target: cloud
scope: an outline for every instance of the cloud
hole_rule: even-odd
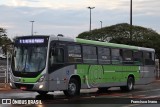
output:
[[[42,8],[57,9],[61,9],[66,10],[64,9],[73,10],[71,9],[78,10],[78,9],[80,10],[84,9],[89,6],[93,6],[97,8],[95,9],[101,9],[114,10],[129,11],[130,7],[130,0],[2,0],[2,4],[5,5],[9,6],[22,7],[33,7]],[[152,11],[153,13],[158,12],[156,11],[160,9],[159,3],[160,5],[160,1],[156,0],[133,0],[133,8],[134,12],[143,12]]]
[[[75,0],[2,0],[0,3],[0,15],[1,13],[0,21],[1,25],[0,26],[4,26],[9,30],[7,30],[10,37],[12,37],[16,35],[26,35],[30,34],[31,30],[31,25],[30,20],[34,20],[34,31],[38,34],[57,34],[61,33],[65,35],[75,37],[80,33],[84,31],[88,31],[89,29],[89,11],[90,10],[85,7],[91,6],[95,6],[96,8],[92,10],[92,29],[100,28],[100,21],[103,21],[103,26],[107,26],[119,23],[127,22],[129,23],[129,12],[130,7],[129,6],[130,0]],[[159,31],[160,25],[156,23],[159,22],[160,16],[159,12],[160,8],[158,4],[160,4],[160,1],[154,0],[133,0],[133,24],[147,27],[152,28],[160,32],[160,29]]]
[[[129,1],[127,0],[93,0],[95,1],[91,0],[6,0],[6,1],[5,5],[10,6],[17,6],[15,7],[19,6],[32,7],[43,7],[53,9],[63,9],[61,8],[70,9],[81,9],[85,7],[92,6],[94,6],[100,8],[114,9],[119,7],[119,4],[125,1]]]
[[[85,24],[87,24],[83,21],[85,20],[83,14],[88,14],[88,11],[84,12],[83,11],[65,10],[56,10],[44,8],[40,8],[22,7],[16,7],[4,6],[0,6],[0,14],[4,16],[2,17],[0,17],[0,23],[4,21],[3,25],[8,29],[9,36],[11,37],[15,35],[26,35],[30,34],[31,24],[29,21],[31,20],[35,20],[34,25],[34,31],[37,32],[39,33],[37,34],[51,34],[55,33],[57,34],[65,32],[67,36],[68,35],[73,36],[77,36],[78,33],[76,32],[81,32],[85,31]],[[11,26],[11,25],[15,25],[16,26]],[[0,25],[1,27],[2,25],[2,24]],[[73,30],[74,29],[76,30]]]

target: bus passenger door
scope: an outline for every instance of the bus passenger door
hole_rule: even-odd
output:
[[[58,47],[50,49],[49,62],[49,90],[51,91],[58,90],[62,90],[66,88],[63,80],[65,69],[64,70],[65,55],[66,55],[65,52],[65,48],[63,47]]]

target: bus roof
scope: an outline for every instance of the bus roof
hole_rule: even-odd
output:
[[[111,43],[107,42],[103,42],[91,40],[82,39],[78,38],[72,39],[74,38],[68,38],[70,37],[66,38],[68,37],[63,37],[51,36],[51,38],[55,40],[56,39],[57,40],[64,41],[77,42],[77,43],[90,44],[104,46],[112,47],[117,48],[123,48],[137,50],[150,51],[155,52],[155,50],[151,48],[147,48],[143,47],[134,46],[122,44]]]
[[[76,42],[81,43],[87,44],[91,44],[105,46],[117,48],[123,48],[137,50],[150,51],[156,52],[155,51],[155,50],[151,48],[140,47],[136,46],[127,45],[123,44],[119,44],[106,42],[102,42],[98,41],[88,40],[76,38]]]
[[[135,50],[150,51],[155,52],[155,50],[151,48],[147,48],[143,47],[134,46],[122,44],[111,43],[107,42],[103,42],[91,40],[82,39],[78,38],[72,39],[74,38],[64,37],[52,35],[48,36],[50,35],[35,35],[33,36],[40,37],[46,37],[44,36],[50,37],[51,42],[53,40],[65,41],[72,42],[74,42],[86,44],[91,44],[95,45],[104,46],[118,48],[132,49]],[[29,36],[22,36],[19,38],[23,37],[21,38],[26,37],[31,37]]]

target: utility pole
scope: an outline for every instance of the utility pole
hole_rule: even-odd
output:
[[[130,0],[130,38],[132,42],[132,0]]]
[[[90,29],[89,29],[91,33],[91,10],[95,8],[96,7],[88,7],[86,8],[90,9]]]
[[[102,21],[100,21],[101,25],[101,30],[102,28]]]
[[[33,23],[36,21],[29,21],[32,23],[31,32],[32,37],[33,35]]]

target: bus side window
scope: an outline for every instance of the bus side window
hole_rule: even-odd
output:
[[[152,58],[151,57],[152,65],[155,65],[155,53],[154,52],[150,53],[153,55],[151,56]]]
[[[144,64],[147,65],[154,65],[155,64],[154,59],[154,54],[150,52],[144,52]]]
[[[124,48],[123,53],[123,64],[133,64],[133,55],[131,50],[125,50]]]
[[[50,56],[49,60],[51,67],[55,62],[55,48],[51,48],[50,51],[50,55],[48,56]]]
[[[111,62],[110,58],[111,58],[110,52],[110,48],[98,47],[98,60],[100,64],[110,64]]]
[[[64,61],[64,52],[63,48],[55,48],[57,49],[52,49],[50,55],[50,64],[52,65],[56,63],[63,63]]]
[[[57,48],[56,51],[57,57],[56,58],[56,62],[59,63],[63,63],[64,61],[64,52],[63,48]]]
[[[54,62],[55,59],[53,55],[51,53],[50,57],[49,61],[50,59],[50,65],[53,65],[55,61]]]
[[[135,65],[143,65],[143,61],[142,52],[140,51],[134,51],[133,54],[133,60]]]
[[[82,61],[81,48],[81,46],[79,45],[69,45],[67,46],[68,48],[68,62],[71,63],[81,63]]]
[[[83,59],[84,63],[88,63],[97,64],[97,51],[96,47],[92,46],[83,46]]]
[[[112,64],[122,64],[122,51],[121,53],[120,49],[111,49],[112,60]]]

